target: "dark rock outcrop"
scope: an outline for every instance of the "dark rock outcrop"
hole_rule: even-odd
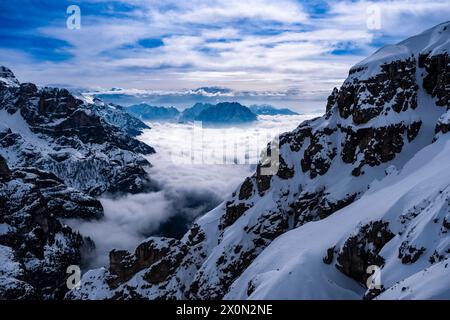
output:
[[[427,92],[429,94],[436,98],[436,104],[439,106],[445,106],[450,107],[450,88],[448,85],[450,82],[450,57],[448,53],[430,56],[429,54],[422,54],[419,58],[419,66],[425,69],[427,73],[423,80],[423,87]]]
[[[0,234],[0,248],[11,251],[12,261],[17,264],[18,272],[6,274],[6,279],[0,282],[0,299],[61,299],[68,290],[65,283],[67,266],[81,264],[81,252],[84,241],[83,237],[61,222],[60,218],[97,219],[103,216],[103,209],[99,201],[94,199],[66,186],[62,181],[52,174],[32,168],[21,168],[10,171],[9,180],[0,180],[0,224],[7,227],[8,232]],[[0,276],[4,271],[4,266],[0,266]]]
[[[375,265],[379,267],[383,266],[385,259],[378,254],[387,242],[388,243],[395,235],[389,230],[387,222],[379,221],[375,221],[361,227],[357,234],[348,238],[338,253],[336,267],[342,272],[348,276],[365,285],[368,277],[367,268],[371,265]]]
[[[401,245],[399,249],[398,258],[401,259],[402,263],[405,264],[411,264],[416,262],[422,255],[425,251],[426,249],[427,248],[423,247],[418,248],[413,245],[412,245],[405,241]]]
[[[53,173],[68,185],[93,195],[99,195],[107,191],[112,192],[136,193],[146,191],[152,188],[152,183],[144,169],[151,165],[140,155],[154,153],[153,148],[135,139],[128,134],[129,126],[136,124],[138,129],[145,125],[124,112],[118,106],[114,107],[108,106],[97,100],[90,104],[78,98],[65,89],[53,88],[39,88],[29,83],[20,84],[10,71],[2,71],[8,76],[7,80],[0,81],[0,110],[4,109],[12,116],[21,116],[24,122],[22,131],[9,129],[0,133],[0,145],[5,148],[2,154],[14,160],[13,167],[35,167]],[[35,139],[47,144],[47,151],[34,145]],[[35,134],[34,138],[29,138],[28,129]]]
[[[156,284],[165,281],[172,271],[178,267],[187,250],[187,246],[183,244],[178,240],[165,238],[155,238],[140,244],[133,254],[123,250],[114,250],[110,252],[110,263],[109,270],[111,277],[107,279],[110,286],[115,287],[129,280],[138,272],[144,269],[149,269],[143,277],[146,281],[152,284]]]
[[[0,66],[0,111],[7,110],[1,120],[7,127],[0,132],[0,257],[6,263],[0,266],[0,299],[62,299],[69,289],[66,284],[68,266],[82,264],[81,253],[94,248],[92,240],[85,238],[63,223],[62,219],[76,219],[91,220],[103,217],[103,209],[100,202],[88,195],[99,195],[107,191],[119,193],[126,192],[135,193],[151,188],[151,182],[144,168],[150,165],[140,154],[148,154],[154,152],[152,148],[133,138],[127,132],[127,124],[116,126],[110,115],[100,111],[104,106],[90,104],[78,98],[65,89],[49,88],[40,88],[30,83],[20,83],[9,69]],[[129,115],[122,116],[117,109],[114,114],[116,121],[128,119]],[[16,124],[8,128],[11,120]]]
[[[341,117],[345,119],[351,116],[355,124],[365,124],[375,117],[379,116],[389,111],[386,106],[393,101],[392,109],[397,113],[403,112],[409,109],[415,109],[417,106],[417,91],[419,87],[416,83],[416,62],[413,56],[409,59],[393,61],[380,66],[381,71],[374,76],[367,79],[361,80],[356,76],[352,76],[364,71],[359,69],[351,70],[349,78],[337,94],[336,103]]]
[[[5,159],[1,156],[0,157],[0,181],[5,181],[9,180],[11,176],[11,172],[7,164]]]
[[[213,105],[202,111],[196,116],[195,121],[201,121],[205,124],[226,124],[243,123],[255,121],[257,120],[257,116],[253,113],[246,107],[238,103],[234,102],[224,102]]]

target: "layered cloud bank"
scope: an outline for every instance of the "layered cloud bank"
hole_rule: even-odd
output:
[[[331,87],[339,85],[346,76],[348,67],[386,43],[391,43],[448,19],[450,8],[447,0],[343,1],[312,0],[308,1],[283,0],[217,1],[112,1],[85,0],[76,2],[81,11],[81,30],[66,29],[67,3],[48,1],[44,5],[25,0],[13,3],[7,2],[0,4],[0,14],[8,18],[8,25],[1,29],[0,59],[15,69],[19,77],[41,84],[56,83],[85,87],[119,87],[167,91],[213,86],[229,87],[233,89],[263,92],[286,92],[299,101],[299,105],[322,106]],[[15,17],[28,16],[27,22]]]

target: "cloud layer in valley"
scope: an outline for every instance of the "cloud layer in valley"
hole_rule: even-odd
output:
[[[77,220],[67,221],[68,224],[94,240],[97,249],[89,255],[85,255],[87,267],[95,267],[107,265],[109,251],[113,249],[121,249],[134,250],[137,244],[152,234],[180,237],[195,218],[215,207],[233,192],[246,176],[253,174],[255,165],[249,164],[215,164],[205,163],[191,164],[172,161],[172,155],[186,148],[186,137],[191,137],[193,125],[173,123],[150,123],[152,130],[147,130],[138,138],[156,148],[157,153],[148,157],[153,166],[149,171],[150,176],[158,186],[161,191],[115,198],[105,197],[101,198],[105,213],[105,217],[99,221],[85,222]],[[226,128],[206,128],[203,132],[205,150],[209,151],[214,145],[220,150],[225,137],[230,143],[252,140],[250,154],[255,156],[247,163],[255,163],[257,152],[267,144],[275,135],[295,128],[301,122],[315,115],[305,115],[303,116],[263,116],[255,125]],[[229,148],[225,150],[230,159],[235,152]]]

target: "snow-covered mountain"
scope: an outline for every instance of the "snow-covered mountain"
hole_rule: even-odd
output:
[[[0,299],[55,299],[62,298],[68,289],[66,285],[67,267],[71,265],[82,265],[82,253],[92,249],[93,243],[62,223],[61,219],[74,218],[89,220],[101,218],[103,214],[102,204],[93,197],[105,192],[116,193],[138,193],[153,187],[145,169],[150,165],[141,155],[155,152],[153,148],[133,138],[129,133],[136,134],[146,126],[117,107],[86,99],[79,99],[64,89],[40,88],[30,83],[20,83],[9,68],[0,67]]]
[[[124,108],[124,110],[137,117],[140,119],[150,121],[173,121],[184,122],[201,121],[207,124],[232,124],[249,122],[257,120],[256,114],[252,113],[250,109],[236,102],[225,102],[216,104],[197,103],[181,112],[179,112],[175,107],[161,107],[153,106],[143,103]]]
[[[201,121],[206,124],[231,124],[251,122],[257,120],[257,116],[253,113],[246,107],[236,102],[223,102],[211,106],[201,111],[195,118],[196,121]]]
[[[53,174],[30,167],[13,169],[8,167],[4,158],[0,156],[0,299],[62,299],[67,289],[66,285],[67,269],[68,265],[81,265],[81,253],[91,249],[92,242],[62,223],[61,218],[96,219],[103,217],[103,209],[99,201],[79,191],[69,187],[60,179]]]
[[[385,47],[353,67],[340,89],[335,88],[329,98],[324,116],[300,124],[298,128],[280,136],[279,171],[273,176],[259,174],[269,159],[262,159],[254,175],[246,179],[231,196],[218,207],[201,217],[181,240],[152,237],[140,244],[134,252],[114,250],[110,254],[110,266],[86,272],[79,289],[70,291],[65,297],[69,299],[131,299],[135,298],[218,299],[355,299],[450,298],[450,117],[450,23],[446,22],[398,44]],[[377,287],[369,289],[365,286],[370,275],[367,271],[376,267],[381,269],[381,277]]]

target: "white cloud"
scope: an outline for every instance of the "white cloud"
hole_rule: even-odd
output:
[[[324,101],[326,94],[346,77],[349,67],[377,49],[371,45],[373,41],[394,41],[419,32],[448,18],[450,11],[447,0],[421,1],[417,0],[353,1],[329,1],[329,12],[310,16],[304,8],[308,4],[293,0],[272,1],[266,0],[230,1],[135,1],[124,1],[139,7],[124,18],[84,17],[81,30],[68,30],[64,28],[47,27],[37,30],[42,34],[67,41],[73,46],[67,49],[75,58],[61,62],[37,62],[32,59],[27,63],[9,58],[0,52],[0,56],[27,81],[74,84],[80,86],[124,87],[141,89],[174,90],[204,86],[224,86],[239,90],[285,90],[293,88],[304,95]],[[374,5],[379,6],[381,15],[381,30],[369,30],[366,25],[368,17],[367,8]],[[139,39],[160,38],[165,45],[155,48],[132,47]],[[339,56],[331,54],[334,49],[354,49]]]

